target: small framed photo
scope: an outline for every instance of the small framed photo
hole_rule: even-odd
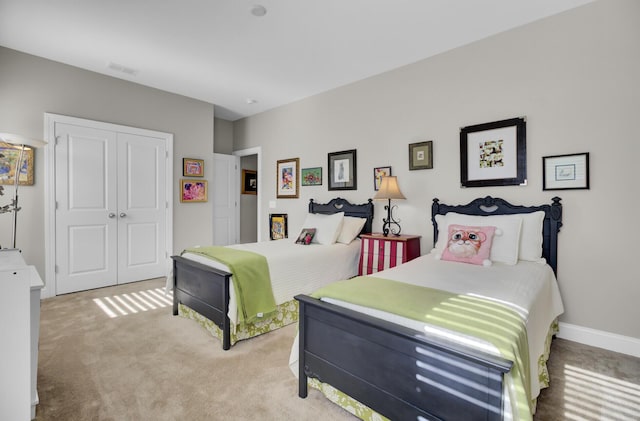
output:
[[[578,154],[573,154],[550,156],[543,157],[543,190],[589,189],[589,153],[580,153]]]
[[[299,194],[299,158],[292,158],[294,159],[277,160],[277,198],[298,198]]]
[[[433,169],[433,141],[425,141],[423,142],[409,144],[409,170]]]
[[[204,160],[199,159],[187,158],[183,158],[183,177],[204,177]]]
[[[288,214],[269,214],[270,238],[271,240],[275,240],[288,238]]]
[[[6,144],[6,146],[0,146],[0,185],[14,185],[15,181],[16,167],[20,166],[18,179],[19,185],[34,185],[34,148],[25,147],[22,156],[21,162],[19,165],[17,162],[20,156],[21,146],[17,146]]]
[[[184,203],[199,202],[207,202],[207,180],[197,180],[183,179],[180,181],[181,185],[181,192],[180,201]]]
[[[241,193],[246,194],[257,195],[257,172],[253,170],[242,169],[242,189]]]
[[[317,167],[313,168],[305,168],[301,169],[301,186],[317,186],[322,185],[322,167]]]
[[[526,123],[524,117],[505,120],[464,127],[460,130],[460,155],[461,187],[475,187],[521,185],[526,184]]]
[[[379,190],[382,178],[383,177],[392,175],[392,171],[390,166],[386,166],[388,167],[380,167],[374,168],[374,187],[375,191]]]
[[[328,155],[328,165],[329,181],[328,190],[357,190],[357,160],[356,149],[330,153]]]

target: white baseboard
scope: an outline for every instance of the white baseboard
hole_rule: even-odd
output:
[[[640,339],[607,332],[560,322],[557,337],[604,349],[629,355],[640,358]]]

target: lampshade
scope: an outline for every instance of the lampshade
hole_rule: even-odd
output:
[[[396,176],[384,176],[381,180],[380,188],[373,198],[375,200],[398,199],[406,199],[400,190],[398,185]]]

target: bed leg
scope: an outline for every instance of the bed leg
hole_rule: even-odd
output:
[[[223,344],[223,350],[226,350],[225,351],[230,349],[230,322],[228,317],[225,317],[225,319],[222,331],[223,331],[223,336],[222,340]]]
[[[306,398],[308,394],[307,376],[305,372],[305,332],[305,304],[301,301],[299,301],[299,310],[298,333],[298,366],[299,390],[298,394],[300,398]]]

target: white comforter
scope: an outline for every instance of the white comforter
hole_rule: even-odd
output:
[[[430,254],[420,257],[397,267],[380,272],[372,276],[463,294],[473,295],[497,301],[509,306],[519,313],[526,322],[529,346],[532,399],[538,396],[540,389],[538,375],[538,357],[544,353],[545,342],[550,325],[564,310],[556,279],[550,266],[541,263],[520,261],[515,265],[496,263],[489,267],[438,260]],[[497,349],[491,344],[419,322],[392,314],[326,298],[327,301],[365,313],[433,335],[457,340],[493,353],[498,354]],[[298,346],[297,337],[291,351],[290,366],[295,375],[297,375]]]
[[[331,282],[357,276],[360,247],[360,240],[356,239],[348,245],[338,243],[330,245],[322,245],[313,243],[309,245],[300,245],[289,239],[270,241],[232,245],[227,247],[259,253],[267,259],[274,297],[277,305],[292,300],[296,294],[308,294]],[[201,255],[186,252],[183,257],[229,272],[228,266]],[[237,326],[238,316],[237,303],[234,288],[230,288],[230,299],[228,316],[233,324]],[[171,287],[169,278],[166,286]]]

